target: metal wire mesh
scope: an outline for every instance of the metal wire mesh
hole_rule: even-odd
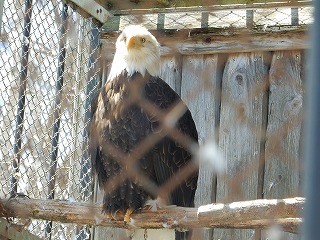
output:
[[[9,1],[4,2],[1,34],[2,38],[0,71],[2,78],[0,85],[2,94],[0,98],[1,112],[1,179],[1,198],[8,198],[12,192],[22,192],[32,198],[39,198],[72,199],[76,201],[88,201],[92,195],[90,171],[86,149],[86,128],[90,106],[90,97],[98,87],[97,78],[99,71],[98,41],[98,31],[89,19],[85,19],[59,1]],[[54,224],[52,231],[45,235],[54,239],[68,239],[78,234],[75,226],[59,224]],[[44,221],[33,221],[28,228],[32,232],[43,237],[45,225]]]
[[[22,192],[31,198],[46,199],[67,199],[71,201],[91,201],[93,197],[93,183],[87,145],[87,126],[90,119],[90,101],[102,82],[101,71],[109,67],[111,53],[103,59],[99,54],[99,30],[90,19],[85,19],[60,1],[23,1],[5,0],[2,18],[0,50],[1,54],[0,72],[1,76],[0,117],[1,134],[0,169],[3,173],[0,177],[0,198],[7,198],[14,192]],[[298,181],[296,175],[302,174],[299,162],[301,137],[303,80],[303,53],[297,51],[287,54],[282,52],[270,53],[254,53],[221,55],[191,56],[164,56],[161,75],[188,105],[195,119],[203,149],[217,147],[229,161],[225,167],[228,176],[219,177],[201,161],[196,205],[207,204],[206,200],[222,202],[247,199],[253,196],[264,197],[277,197],[278,192],[288,197],[299,193],[300,189],[277,190],[276,185],[280,185],[284,176],[290,182]],[[155,14],[146,12],[134,15],[118,14],[114,30],[123,29],[127,24],[138,23],[150,29],[230,28],[300,26],[312,23],[312,6],[302,6],[296,8],[284,7],[206,11],[170,12]],[[47,239],[89,239],[91,232],[89,227],[32,220],[28,227],[30,232]],[[287,69],[293,80],[281,76],[283,72],[275,67],[281,61],[293,61],[297,60],[296,69]],[[232,79],[244,89],[233,95],[228,79]],[[172,129],[168,128],[170,137],[187,145],[185,139]],[[268,163],[277,161],[282,165],[281,174],[272,175],[273,167]],[[181,114],[174,112],[158,113],[161,117],[176,118]],[[145,141],[144,152],[153,147],[150,135]],[[141,100],[142,107],[147,111],[158,111]],[[284,115],[280,117],[271,113],[276,109],[283,109]],[[161,189],[166,192],[177,179],[173,179]],[[293,170],[288,174],[285,160]],[[278,102],[277,94],[283,94],[282,101]],[[252,179],[259,181],[259,187],[252,183]],[[220,71],[211,73],[213,65]],[[106,30],[113,23],[109,23],[101,29]],[[257,79],[249,83],[250,75]],[[217,168],[225,163],[215,162]],[[184,81],[192,78],[196,81]]]
[[[169,11],[162,15],[156,14],[151,14],[146,11],[136,11],[137,15],[127,15],[127,12],[123,11],[126,15],[122,15],[122,11],[115,11],[120,17],[120,28],[133,23],[141,24],[150,29],[154,29],[159,28],[159,18],[162,18],[161,28],[166,29],[191,29],[204,27],[215,28],[244,28],[248,27],[248,20],[251,27],[276,27],[294,25],[306,25],[311,24],[313,20],[312,13],[312,7],[308,5],[297,7],[280,6],[280,7],[273,6],[269,8],[261,4],[258,9],[249,9],[244,6],[236,6],[225,11],[223,5],[220,9],[212,11],[208,10],[204,11],[197,11],[197,7],[188,9],[191,12],[184,12],[185,10],[181,12],[175,12],[174,8],[171,12]],[[130,11],[134,13],[134,10]]]

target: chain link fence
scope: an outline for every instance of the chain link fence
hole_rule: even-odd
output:
[[[0,131],[0,172],[0,198],[8,198],[18,193],[37,199],[59,199],[80,202],[93,200],[95,182],[91,175],[91,166],[89,158],[87,126],[90,120],[91,100],[104,81],[110,64],[110,52],[100,52],[100,32],[122,29],[129,24],[141,24],[152,30],[159,29],[191,30],[197,28],[247,29],[254,28],[270,31],[284,27],[301,27],[312,23],[312,6],[304,3],[294,7],[269,5],[247,8],[242,5],[231,8],[224,6],[199,11],[196,7],[173,11],[168,9],[156,14],[148,10],[113,11],[114,17],[99,29],[90,18],[84,18],[62,1],[5,0],[2,13],[0,48],[0,90]],[[216,55],[179,55],[163,57],[161,76],[186,102],[194,117],[203,151],[207,153],[209,148],[215,148],[214,156],[220,150],[226,159],[216,158],[215,167],[224,166],[227,173],[217,177],[216,173],[200,162],[200,173],[196,201],[197,205],[238,200],[261,198],[293,197],[299,194],[301,168],[299,159],[300,155],[304,70],[303,53],[300,49],[289,52],[247,53],[239,56],[235,53]],[[93,235],[92,227],[33,220],[27,225],[27,230],[43,239],[90,239]],[[276,188],[282,182],[294,182],[291,189]],[[223,233],[216,231],[201,236],[213,238]],[[173,133],[169,136],[186,144],[186,140]],[[145,111],[156,111],[143,101]],[[165,116],[178,117],[179,113],[172,111]],[[247,239],[253,235],[251,231],[241,236]],[[271,163],[280,168],[280,173],[272,173],[275,168]],[[170,183],[163,188],[170,189]],[[238,88],[233,87],[235,82]]]
[[[240,28],[255,27],[261,29],[266,29],[269,27],[295,26],[308,25],[313,22],[312,11],[312,6],[310,6],[310,2],[301,2],[297,4],[291,3],[295,7],[291,7],[284,3],[272,4],[266,2],[265,4],[247,5],[240,4],[238,5],[223,5],[212,7],[199,6],[195,7],[175,8],[169,8],[155,15],[154,10],[141,9],[131,10],[117,10],[111,11],[115,16],[119,16],[120,20],[120,29],[129,24],[141,24],[150,29],[177,29],[212,28]]]
[[[1,78],[0,84],[1,92],[0,102],[1,116],[1,158],[1,198],[9,198],[12,193],[22,193],[31,198],[48,199],[67,199],[75,201],[89,201],[92,195],[92,182],[86,142],[87,137],[86,126],[89,120],[90,112],[90,100],[93,94],[98,88],[99,70],[99,32],[90,19],[85,19],[60,1],[15,1],[5,0],[3,10],[1,32],[1,62],[0,66]],[[39,236],[53,239],[70,239],[80,234],[76,226],[58,224],[46,223],[42,221],[32,221],[28,229]]]

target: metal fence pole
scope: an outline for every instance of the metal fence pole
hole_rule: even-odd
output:
[[[299,25],[299,12],[298,8],[291,8],[291,24],[294,25]]]
[[[320,143],[320,67],[320,44],[319,46],[320,38],[320,1],[314,1],[314,22],[311,33],[311,39],[310,64],[311,66],[307,86],[307,94],[308,100],[307,104],[306,125],[306,141],[305,150],[306,168],[305,175],[306,183],[305,187],[306,201],[306,205],[304,211],[304,219],[305,219],[302,239],[309,240],[319,239],[320,213],[320,193],[319,189],[320,183],[320,153],[319,149]]]
[[[254,25],[254,11],[252,10],[246,10],[246,27],[250,29],[252,29]]]
[[[59,48],[58,65],[57,74],[56,91],[56,95],[54,107],[53,119],[52,142],[50,154],[51,160],[49,171],[48,182],[49,180],[48,189],[48,199],[54,199],[54,191],[57,163],[58,149],[59,135],[60,121],[61,115],[60,108],[62,96],[63,78],[65,63],[65,59],[66,51],[65,47],[66,41],[67,19],[67,10],[68,8],[66,4],[64,4],[61,13],[61,22],[59,42]],[[51,239],[52,222],[47,222],[46,226],[45,237]]]
[[[208,24],[209,18],[209,12],[202,12],[201,15],[201,28],[208,28],[209,26],[209,22]]]
[[[32,6],[32,0],[25,0],[25,9],[23,34],[22,45],[20,77],[19,90],[18,105],[16,117],[16,125],[14,135],[14,144],[13,148],[14,156],[13,163],[14,174],[11,180],[11,194],[17,193],[17,176],[15,175],[19,173],[19,168],[21,156],[21,149],[22,139],[23,123],[25,108],[25,95],[27,84],[28,61],[29,53],[29,47],[31,26]]]
[[[299,9],[297,8],[291,8],[291,24],[294,25],[299,25]],[[293,2],[297,2],[297,0],[293,0]]]
[[[88,82],[86,90],[86,96],[84,121],[86,125],[91,118],[91,103],[100,85],[101,81],[100,74],[97,74],[97,68],[98,62],[100,51],[99,52],[100,41],[100,37],[99,30],[96,26],[92,24],[90,43],[90,54],[88,64]],[[83,151],[83,155],[81,159],[81,164],[80,178],[81,182],[80,187],[80,192],[82,195],[85,202],[91,195],[92,190],[90,182],[91,182],[91,177],[90,170],[91,166],[89,156],[87,144],[87,140],[88,132],[86,126],[83,131],[83,135],[85,139],[84,143],[82,147]],[[77,240],[87,239],[86,229],[87,228],[83,227],[77,230]]]
[[[90,54],[88,64],[89,71],[88,72],[88,82],[86,90],[86,96],[87,96],[85,104],[85,123],[88,123],[91,118],[91,102],[93,99],[98,88],[100,78],[97,75],[95,71],[97,70],[97,60],[99,59],[99,55],[100,51],[98,50],[100,43],[99,33],[99,29],[93,25],[91,31],[90,50]],[[90,165],[89,156],[87,150],[87,144],[83,147],[84,154],[81,160],[81,164],[82,168],[80,174],[81,184],[80,191],[85,199],[91,195],[90,179],[91,180],[90,170],[91,166]],[[87,137],[88,133],[87,128],[84,128],[83,132],[83,136]],[[86,144],[86,140],[85,143]]]
[[[160,14],[162,13],[158,14],[157,21],[157,30],[162,30],[164,29],[165,19],[165,14]]]
[[[1,35],[2,23],[2,18],[4,6],[4,0],[0,0],[0,33]]]

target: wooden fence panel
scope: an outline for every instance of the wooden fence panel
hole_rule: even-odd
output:
[[[197,206],[214,202],[227,202],[263,198],[281,198],[298,196],[299,179],[300,175],[298,158],[300,142],[302,95],[301,66],[301,51],[292,51],[288,52],[276,52],[270,64],[270,53],[266,52],[230,54],[226,62],[226,55],[219,54],[211,55],[189,55],[163,56],[160,76],[179,94],[186,103],[191,111],[196,123],[201,145],[210,140],[216,141],[223,154],[226,165],[226,174],[216,177],[215,171],[200,163],[200,172],[195,202]],[[253,230],[222,229],[194,231],[194,239],[236,239],[260,239],[258,234]],[[95,232],[95,237],[104,236],[126,238],[126,230],[97,228]],[[270,82],[269,113],[267,113],[268,105],[267,99],[268,77]],[[296,239],[294,234],[283,234],[287,239]],[[262,239],[267,239],[268,233],[263,231]],[[273,140],[278,137],[278,144]],[[280,184],[276,181],[281,176]],[[276,147],[282,144],[282,148]]]
[[[249,53],[247,54],[234,54],[230,55],[226,64],[222,81],[222,89],[220,127],[219,145],[224,155],[226,166],[226,175],[218,176],[217,185],[217,202],[229,202],[241,200],[256,199],[258,194],[259,164],[261,156],[264,152],[261,139],[261,130],[264,129],[266,122],[266,87],[269,64],[268,53]],[[214,239],[233,239],[235,240],[252,239],[254,235],[254,230],[226,230],[218,229],[214,231]]]
[[[176,91],[180,96],[181,94],[181,75],[182,69],[181,56],[179,55],[172,56],[174,55],[170,56],[165,56],[161,58],[161,66],[160,77],[170,85],[172,89]]]
[[[223,67],[223,56],[219,57],[218,55],[193,55],[191,56],[183,56],[181,92],[182,97],[187,104],[192,114],[196,124],[199,136],[199,141],[201,145],[206,141],[212,141],[216,139],[218,134],[216,130],[219,120],[220,90]],[[197,190],[195,200],[195,205],[197,206],[214,202],[215,200],[216,177],[213,169],[200,162],[200,170]],[[210,231],[193,232],[198,236],[199,239],[208,239],[211,235]]]
[[[301,77],[302,71],[302,58],[301,51],[282,51],[274,53],[270,69],[270,83],[269,106],[268,121],[266,137],[266,148],[264,186],[264,198],[285,198],[300,195],[300,163],[300,142],[302,115],[303,96],[302,81]],[[298,239],[297,235],[291,234],[284,234],[285,239]],[[263,239],[268,238],[268,233],[266,232]]]

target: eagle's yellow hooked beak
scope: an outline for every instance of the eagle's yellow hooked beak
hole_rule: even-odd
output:
[[[142,44],[140,38],[141,37],[132,37],[128,39],[127,42],[127,48],[128,50],[135,49],[139,50],[142,46]]]

